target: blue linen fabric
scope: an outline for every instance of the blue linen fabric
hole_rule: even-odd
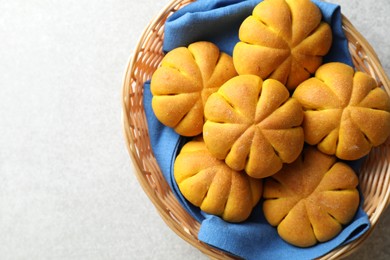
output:
[[[152,149],[163,174],[174,193],[183,206],[201,225],[198,238],[205,243],[245,259],[311,259],[319,257],[346,243],[350,242],[364,234],[370,227],[370,222],[365,212],[360,207],[353,220],[349,225],[345,226],[340,234],[330,241],[307,248],[301,248],[293,246],[285,242],[278,236],[276,228],[269,225],[265,219],[261,209],[261,202],[255,207],[253,212],[247,221],[235,224],[223,221],[220,217],[207,214],[190,204],[181,194],[173,177],[173,164],[177,154],[187,138],[181,137],[170,128],[161,124],[155,116],[151,107],[152,95],[150,91],[150,81],[144,83],[144,106]],[[174,13],[166,22],[163,50],[167,52],[179,46],[187,46],[191,43],[202,40],[214,42],[222,51],[230,54],[238,40],[238,29],[243,20],[250,15],[253,9],[262,0],[199,0]],[[340,6],[319,1],[313,0],[323,13],[323,20],[331,25],[333,33],[333,44],[328,55],[324,58],[324,62],[338,61],[352,66],[352,62],[348,49],[348,44],[341,26],[341,13]],[[357,169],[360,162],[353,162],[353,167]]]

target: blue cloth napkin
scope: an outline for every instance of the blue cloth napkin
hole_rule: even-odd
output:
[[[257,205],[248,220],[242,223],[235,224],[226,222],[216,216],[206,214],[189,203],[181,194],[173,177],[173,163],[178,152],[187,139],[176,134],[171,128],[163,126],[156,118],[151,107],[151,101],[150,82],[145,82],[144,89],[144,106],[148,125],[151,144],[154,154],[165,178],[184,208],[197,220],[202,224],[198,236],[200,240],[213,246],[245,259],[311,259],[319,257],[339,246],[352,241],[366,232],[371,225],[365,212],[360,207],[353,221],[335,238],[327,242],[318,244],[309,248],[299,248],[286,243],[279,237],[275,228],[269,225],[262,214],[261,203]],[[213,42],[224,52],[231,54],[234,46],[238,40],[238,29],[243,20],[250,15],[253,9],[262,0],[199,0],[174,13],[166,22],[163,48],[166,52],[180,46],[187,46],[193,42],[204,40]],[[321,9],[324,21],[331,25],[333,32],[333,45],[328,55],[324,58],[324,62],[337,61],[352,65],[352,61],[348,49],[347,42],[341,26],[341,12],[339,6],[319,1],[312,0]],[[359,162],[354,162],[354,169],[358,166]]]

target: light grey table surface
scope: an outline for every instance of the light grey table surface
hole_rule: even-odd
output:
[[[81,0],[52,1],[48,0],[0,0],[0,259],[208,259],[204,255],[181,239],[166,226],[138,183],[125,145],[121,127],[121,90],[123,75],[128,59],[146,25],[167,4],[169,0],[97,0],[93,1]],[[390,4],[389,0],[361,1],[334,0],[342,5],[343,12],[369,41],[377,52],[387,73],[390,74],[390,46],[389,42]],[[390,255],[390,215],[386,211],[370,238],[350,259],[388,259]]]

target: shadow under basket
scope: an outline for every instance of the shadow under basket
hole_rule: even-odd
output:
[[[227,253],[214,248],[198,240],[197,236],[200,225],[180,204],[165,179],[153,154],[151,147],[143,103],[144,82],[151,79],[152,75],[159,65],[163,57],[162,47],[164,34],[164,25],[167,18],[176,11],[194,0],[174,0],[163,9],[160,13],[146,28],[139,41],[126,69],[123,85],[122,103],[123,107],[122,115],[124,135],[128,150],[134,166],[137,179],[165,222],[176,234],[212,259],[237,259]],[[355,251],[371,233],[389,203],[390,185],[390,137],[387,142],[380,146],[373,149],[362,167],[359,177],[361,191],[364,197],[364,203],[363,208],[367,213],[372,226],[365,234],[355,241],[335,249],[320,259],[332,259],[345,257]],[[390,82],[384,71],[374,50],[366,40],[344,16],[342,21],[345,34],[349,43],[349,49],[356,69],[367,73],[376,79],[379,85],[390,95]]]

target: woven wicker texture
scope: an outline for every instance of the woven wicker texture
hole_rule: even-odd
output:
[[[218,259],[235,259],[234,257],[200,242],[197,237],[200,226],[182,207],[170,189],[162,174],[151,149],[145,115],[143,107],[143,85],[145,81],[150,79],[153,73],[157,68],[163,56],[162,45],[164,34],[164,23],[171,14],[191,2],[191,0],[174,0],[147,26],[136,47],[127,67],[123,84],[123,127],[128,150],[135,167],[137,179],[165,222],[176,234],[211,258]],[[360,188],[364,197],[364,209],[367,213],[372,224],[371,229],[358,239],[351,243],[336,249],[321,258],[324,259],[336,259],[347,256],[359,247],[370,234],[389,203],[390,189],[390,139],[386,143],[372,150],[361,169],[360,180]],[[343,28],[349,43],[349,48],[355,66],[358,70],[366,72],[375,78],[383,89],[390,95],[390,82],[383,69],[375,52],[368,42],[354,27],[347,18],[343,17]]]

